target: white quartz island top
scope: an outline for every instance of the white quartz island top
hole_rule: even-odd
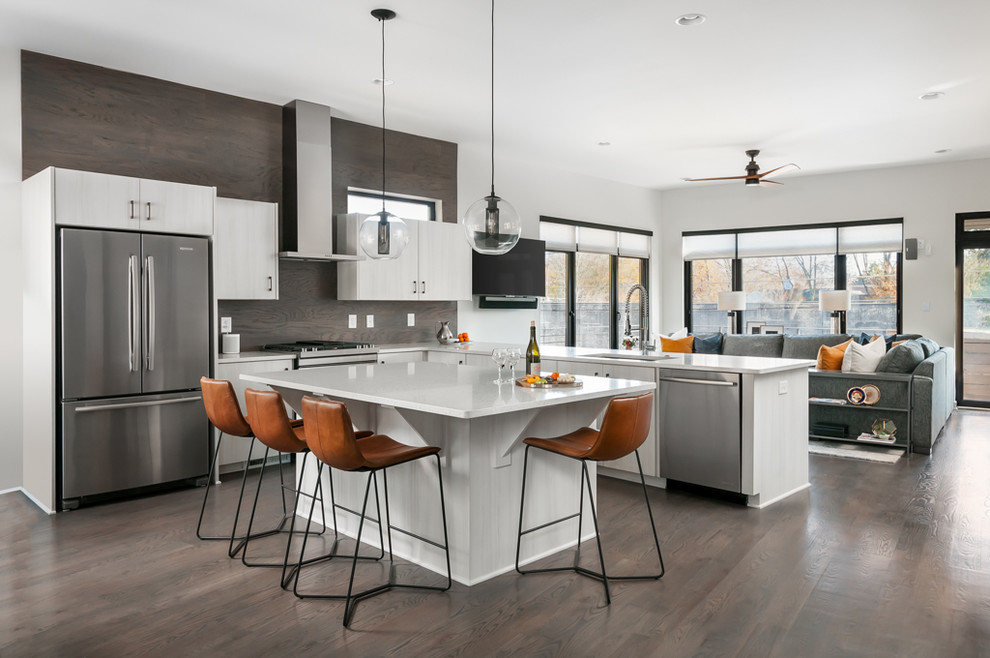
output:
[[[593,362],[627,363],[632,365],[701,371],[716,371],[758,375],[797,369],[807,369],[816,365],[814,360],[693,353],[669,353],[651,352],[645,355],[638,351],[556,346],[541,347],[541,357],[545,360],[571,360]],[[515,344],[484,342],[457,343],[448,345],[432,342],[427,343],[392,345],[381,345],[381,352],[386,353],[409,351],[422,351],[475,354],[487,356],[496,347],[518,347],[525,349],[525,344]]]
[[[469,419],[541,408],[565,402],[600,399],[649,391],[655,389],[655,383],[604,377],[580,377],[581,387],[559,387],[550,389],[524,388],[507,381],[501,384],[494,384],[494,367],[453,366],[439,363],[414,362],[391,364],[364,364],[240,375],[244,380],[262,383],[275,387],[309,391],[314,394],[431,413],[456,418]]]

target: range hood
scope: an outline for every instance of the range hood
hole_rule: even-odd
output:
[[[283,107],[283,201],[279,257],[284,259],[328,261],[341,260],[356,260],[357,256],[334,253],[332,205],[331,112],[329,107],[295,99]]]

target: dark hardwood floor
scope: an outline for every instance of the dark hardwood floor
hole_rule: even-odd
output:
[[[812,489],[760,511],[682,491],[651,491],[668,574],[662,580],[614,584],[612,605],[606,608],[600,583],[570,574],[518,576],[512,572],[471,589],[457,584],[447,593],[396,590],[359,603],[351,629],[341,628],[342,602],[301,600],[279,589],[274,569],[249,569],[226,557],[225,545],[197,540],[193,532],[203,490],[192,489],[94,507],[48,518],[18,493],[0,496],[0,656],[194,656],[198,655],[483,656],[990,656],[990,412],[956,411],[931,457],[910,455],[891,465],[811,455]],[[636,487],[603,477],[599,483],[607,556],[613,573],[652,566],[648,528]],[[221,505],[236,494],[236,483],[221,485]],[[258,542],[258,559],[277,546]]]

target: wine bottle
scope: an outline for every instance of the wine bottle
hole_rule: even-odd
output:
[[[541,366],[540,353],[536,338],[536,332],[535,321],[531,321],[530,334],[530,338],[526,353],[526,374],[531,375],[540,376],[541,370]]]

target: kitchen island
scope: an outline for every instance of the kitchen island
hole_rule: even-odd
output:
[[[523,437],[558,435],[593,423],[611,398],[655,390],[655,382],[583,375],[580,388],[526,389],[509,382],[494,384],[495,367],[462,366],[424,362],[391,364],[364,364],[242,375],[243,380],[265,384],[282,393],[288,405],[299,411],[303,395],[323,396],[345,401],[355,426],[385,434],[410,445],[440,446],[446,499],[452,578],[470,586],[511,570],[514,565],[522,468]],[[429,464],[411,463],[389,471],[393,523],[434,539],[442,535],[435,476],[420,469],[433,469]],[[577,511],[575,498],[580,470],[575,463],[538,452],[531,454],[527,491],[542,503],[527,510],[526,526],[536,525]],[[576,529],[572,524],[562,524],[535,535],[523,552],[532,560],[574,544]],[[393,532],[395,554],[441,573],[444,569],[442,552]],[[336,499],[352,509],[359,505],[366,475],[333,471]],[[348,514],[337,514],[342,532],[356,535],[357,521]],[[311,491],[315,469],[307,467],[303,485]],[[585,529],[593,527],[586,511]],[[377,532],[366,536],[373,541]]]

